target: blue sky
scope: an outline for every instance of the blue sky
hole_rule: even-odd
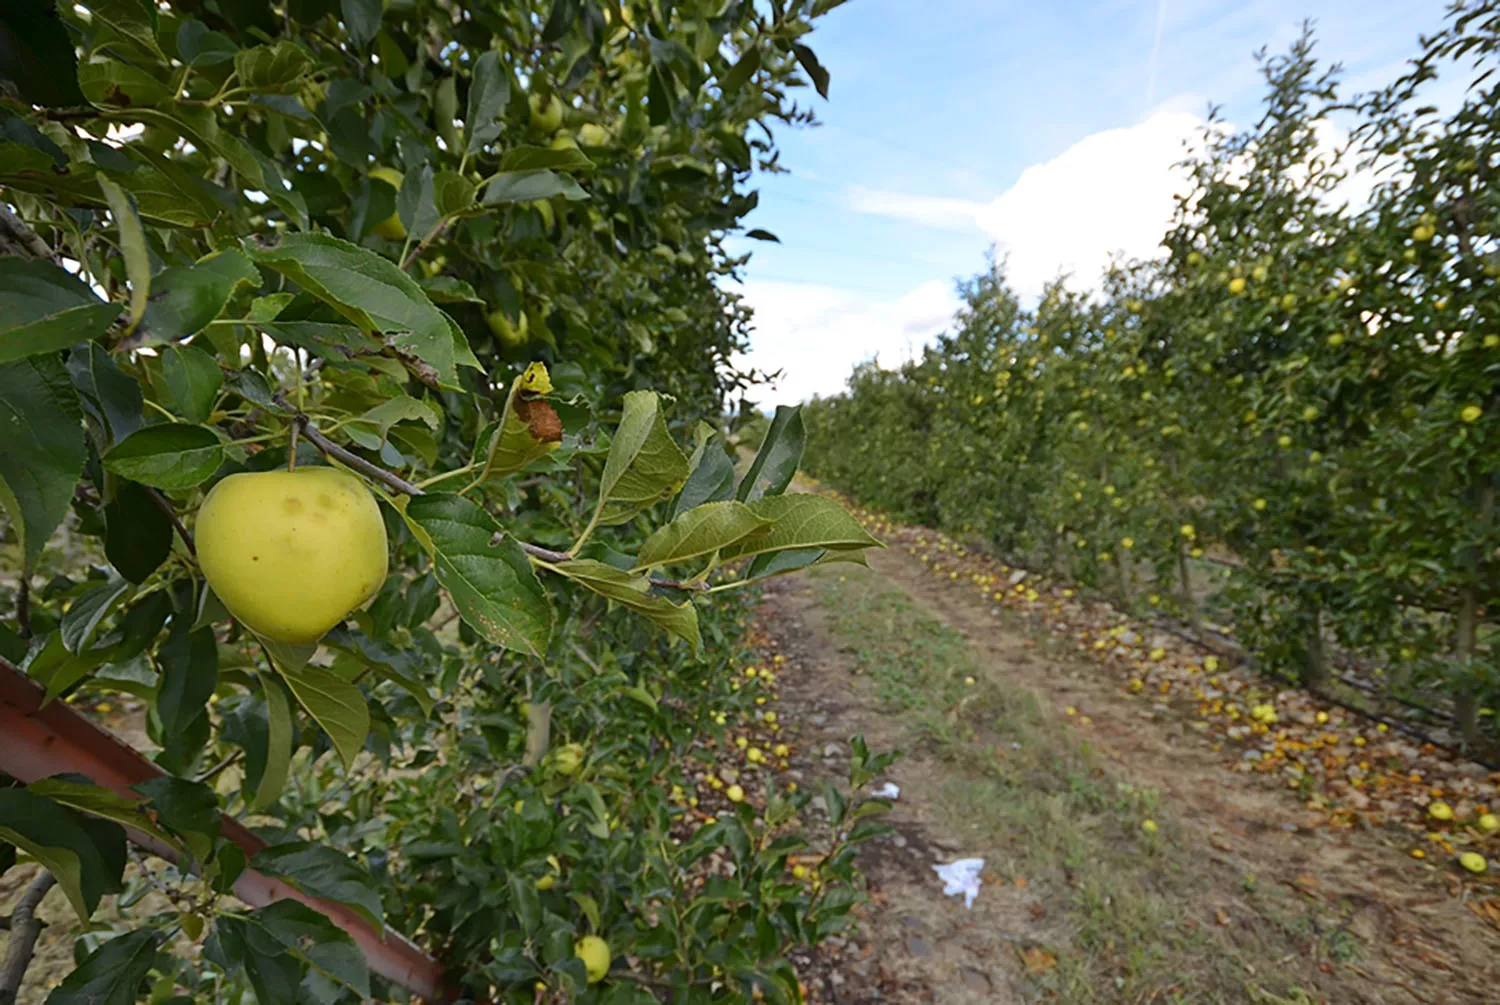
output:
[[[991,245],[1009,252],[1015,284],[1026,295],[1063,269],[1089,282],[1114,248],[1149,255],[1162,231],[1175,183],[1170,169],[1212,100],[1233,124],[1257,117],[1262,83],[1252,53],[1262,45],[1284,51],[1307,18],[1315,22],[1321,58],[1344,64],[1346,88],[1358,90],[1387,83],[1417,49],[1417,36],[1442,24],[1442,0],[1114,0],[1031,0],[852,0],[822,20],[810,41],[832,76],[829,102],[802,91],[823,123],[817,128],[778,133],[787,174],[759,177],[760,206],[747,223],[777,233],[783,244],[742,241],[735,248],[755,250],[743,289],[759,316],[748,362],[763,369],[785,368],[787,378],[757,396],[764,405],[838,392],[852,365],[873,355],[893,365],[945,327],[953,307],[952,280],[978,272]]]

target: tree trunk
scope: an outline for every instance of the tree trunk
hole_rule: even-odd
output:
[[[1322,609],[1319,605],[1313,612],[1312,623],[1307,641],[1306,660],[1303,673],[1303,685],[1312,689],[1321,689],[1328,681],[1328,673],[1325,648],[1322,633]]]

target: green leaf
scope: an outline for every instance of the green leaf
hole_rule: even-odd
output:
[[[286,236],[275,248],[252,250],[252,256],[258,263],[279,272],[325,303],[365,332],[390,343],[433,367],[442,383],[456,387],[455,349],[447,318],[431,302],[418,284],[394,263],[372,251],[327,235],[298,233]]]
[[[114,473],[150,486],[170,491],[191,488],[210,478],[224,462],[223,447],[217,434],[209,427],[180,423],[159,423],[138,430],[106,453],[103,458],[104,467]]]
[[[90,815],[99,817],[137,830],[173,846],[175,842],[142,812],[140,800],[120,795],[112,790],[84,781],[79,781],[64,777],[48,777],[33,782],[26,787],[29,792]]]
[[[739,485],[737,497],[741,502],[750,502],[765,496],[781,495],[790,484],[799,466],[806,442],[805,429],[799,406],[779,406],[753,461]]]
[[[296,841],[267,847],[258,852],[251,861],[251,867],[264,874],[282,878],[305,894],[343,904],[357,910],[378,930],[383,927],[383,909],[379,892],[372,878],[349,857],[333,848],[310,841]]]
[[[177,411],[191,422],[204,423],[212,413],[214,403],[223,384],[223,374],[214,356],[194,345],[174,345],[166,348],[161,355],[162,370],[171,401]]]
[[[0,840],[8,841],[34,857],[53,873],[81,921],[86,924],[103,894],[118,892],[125,861],[124,832],[118,825],[105,821],[95,821],[96,827],[89,826],[77,814],[48,799],[24,789],[0,789]]]
[[[720,85],[723,93],[731,95],[738,91],[761,66],[761,55],[758,47],[752,47],[739,58],[731,69],[720,78]]]
[[[441,426],[442,417],[437,408],[426,399],[416,399],[402,394],[384,401],[368,410],[352,422],[375,427],[383,440],[393,424],[404,421],[421,421],[435,431]]]
[[[270,673],[261,673],[259,677],[265,699],[268,726],[265,765],[253,796],[248,802],[247,811],[252,812],[262,811],[274,804],[284,787],[288,775],[293,747],[294,724],[291,705],[279,677]]]
[[[258,931],[250,940],[261,948],[279,942],[287,954],[308,964],[312,971],[302,983],[302,988],[316,987],[317,977],[344,986],[354,991],[362,1002],[370,1000],[369,971],[364,957],[349,934],[316,910],[290,899],[283,899],[252,912],[247,919]],[[316,992],[314,1000],[333,1001],[341,997],[336,990],[325,985]],[[261,996],[260,1001],[282,1001],[303,1000],[303,996],[294,994],[279,997]],[[249,967],[252,975],[261,968],[253,963]]]
[[[128,581],[135,584],[143,583],[161,564],[171,552],[174,529],[172,523],[146,488],[132,481],[121,479],[116,482],[115,496],[105,507],[105,555],[115,569]]]
[[[503,172],[526,172],[542,170],[588,170],[594,167],[593,161],[577,147],[567,147],[556,149],[550,147],[520,146],[506,151],[501,160],[500,167]]]
[[[490,48],[476,60],[469,92],[465,124],[468,135],[467,152],[471,154],[479,151],[499,135],[502,127],[498,120],[503,114],[510,97],[510,73],[500,64],[498,51]]]
[[[210,785],[170,775],[162,775],[134,785],[133,789],[150,801],[153,810],[162,824],[181,834],[200,834],[212,838],[217,837],[221,829],[222,817],[218,796]]]
[[[124,261],[130,289],[129,311],[129,329],[133,330],[140,321],[145,311],[151,283],[151,265],[144,232],[135,205],[122,189],[101,171],[97,176],[98,183],[105,197],[118,228],[118,245]]]
[[[91,644],[102,620],[110,615],[132,589],[131,583],[123,579],[112,579],[86,592],[71,602],[60,623],[60,633],[64,646],[69,652],[77,654],[85,650]]]
[[[259,94],[295,94],[302,88],[312,65],[310,57],[300,46],[290,40],[282,39],[268,45],[260,45],[236,51],[232,57],[240,85]]]
[[[156,701],[156,711],[164,732],[169,735],[184,732],[193,720],[206,713],[206,704],[218,683],[218,660],[216,639],[211,628],[192,630],[189,617],[177,616],[166,639],[158,649],[157,660],[161,672]]]
[[[346,769],[350,769],[364,744],[370,728],[370,712],[364,697],[357,686],[320,667],[308,666],[297,670],[278,667],[282,677],[300,704],[327,733]]]
[[[410,499],[405,516],[432,556],[438,579],[466,623],[491,643],[538,658],[547,650],[552,625],[552,611],[546,595],[524,551],[510,536],[493,543],[500,530],[488,513],[474,503],[457,495],[435,493]]]
[[[139,46],[151,55],[164,57],[156,41],[158,21],[154,4],[147,0],[90,0],[86,5],[95,24],[106,26],[115,33]]]
[[[143,319],[141,337],[145,343],[172,341],[198,332],[220,316],[231,297],[242,287],[259,288],[263,277],[245,254],[230,248],[206,257],[192,266],[166,268],[153,279],[151,296]]]
[[[47,997],[45,1005],[132,1005],[141,997],[142,985],[148,976],[155,961],[156,953],[164,941],[164,935],[152,929],[136,929],[110,939],[91,952]]]
[[[578,559],[545,566],[606,598],[608,598],[647,618],[664,630],[688,642],[695,654],[702,649],[696,610],[690,602],[675,604],[663,597],[651,596],[648,577],[623,571],[595,560]]]
[[[808,74],[821,97],[827,100],[830,77],[827,71],[821,64],[812,50],[804,44],[794,42],[791,47],[799,63]]]
[[[94,55],[78,66],[78,83],[84,95],[90,103],[100,106],[150,106],[171,98],[173,93],[161,80],[142,69],[106,56]]]
[[[76,57],[74,42],[58,13],[55,0],[8,0],[0,12],[0,33],[9,37],[6,45],[0,45],[0,78],[14,84],[23,102],[54,108],[85,105],[86,100],[77,86]]]
[[[445,275],[438,275],[420,278],[419,283],[423,290],[434,303],[485,303],[470,284],[456,277]]]
[[[820,548],[795,548],[778,551],[768,552],[755,556],[747,567],[744,574],[747,581],[797,571],[819,563],[831,554],[843,554]]]
[[[466,211],[474,205],[476,196],[476,187],[474,183],[456,171],[445,169],[434,176],[432,184],[433,199],[436,210],[440,217],[449,217]]]
[[[638,558],[638,568],[644,569],[710,555],[752,533],[769,527],[770,523],[740,501],[727,501],[704,504],[685,511],[647,538],[641,547]]]
[[[734,496],[736,474],[733,463],[723,448],[724,440],[723,435],[711,430],[705,435],[700,432],[700,441],[694,457],[692,471],[673,504],[673,517],[705,503],[729,500]]]
[[[357,49],[363,49],[374,39],[380,28],[384,10],[384,0],[340,0],[342,16],[351,44]]]
[[[632,391],[625,395],[622,418],[614,436],[601,480],[597,522],[606,526],[625,522],[644,509],[676,493],[688,476],[688,460],[671,437],[661,410],[659,395],[650,391]]]
[[[725,562],[738,558],[788,549],[820,548],[836,550],[856,550],[880,545],[878,540],[869,535],[852,515],[835,501],[824,496],[809,494],[769,496],[748,505],[757,515],[772,522],[768,528],[750,534],[724,549],[720,556]]]
[[[531,170],[527,171],[502,172],[493,175],[485,189],[482,201],[486,204],[528,202],[560,196],[570,201],[586,200],[589,196],[577,183],[567,176],[548,170]]]
[[[67,368],[74,385],[81,396],[81,404],[96,431],[95,437],[101,451],[122,440],[141,427],[144,404],[139,383],[119,367],[109,353],[95,343],[87,343],[69,353]]]
[[[31,677],[46,688],[45,701],[49,702],[94,671],[111,657],[111,650],[107,647],[90,648],[79,654],[70,654],[63,644],[60,632],[51,633],[41,648],[34,651],[24,664],[24,668]]]
[[[81,342],[91,342],[106,333],[122,309],[120,305],[104,302],[82,281],[47,260],[0,256],[0,301],[6,306],[0,321],[0,365],[34,355],[59,351]]]
[[[202,22],[192,18],[182,20],[176,36],[176,45],[179,57],[187,66],[201,66],[214,65],[233,59],[238,48],[233,41],[221,33],[211,30]]]
[[[87,453],[82,426],[83,415],[75,388],[60,358],[54,354],[0,365],[0,503],[8,512],[22,549],[23,560],[29,568],[69,509]]]
[[[440,218],[435,206],[434,175],[432,165],[424,165],[419,169],[408,170],[405,174],[397,198],[398,215],[404,226],[416,238],[420,238],[432,229]]]

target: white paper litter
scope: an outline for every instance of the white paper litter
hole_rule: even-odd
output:
[[[951,896],[964,895],[966,909],[971,909],[981,885],[980,873],[983,869],[985,860],[981,858],[971,858],[933,866],[934,870],[944,882],[944,894]]]
[[[874,797],[896,800],[899,799],[900,793],[899,787],[893,783],[888,782],[873,792]]]

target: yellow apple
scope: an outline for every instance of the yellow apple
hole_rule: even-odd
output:
[[[597,983],[607,975],[612,961],[611,949],[604,939],[596,935],[587,935],[575,942],[575,956],[583,962],[586,968],[589,983]]]
[[[533,93],[528,98],[531,125],[542,133],[553,133],[562,125],[564,110],[561,100],[555,95],[544,95]]]
[[[578,141],[581,145],[589,147],[604,147],[610,142],[610,133],[606,127],[593,123],[586,123],[579,127],[578,136]]]
[[[375,232],[387,240],[398,241],[406,239],[407,231],[396,211],[373,227]],[[370,170],[370,176],[391,186],[399,193],[403,180],[402,173],[390,167],[380,166]]]
[[[388,550],[385,526],[373,495],[357,477],[331,467],[230,474],[211,490],[198,513],[196,528],[197,557],[208,583],[225,607],[248,628],[265,638],[288,643],[313,643],[376,593],[388,574]]]

